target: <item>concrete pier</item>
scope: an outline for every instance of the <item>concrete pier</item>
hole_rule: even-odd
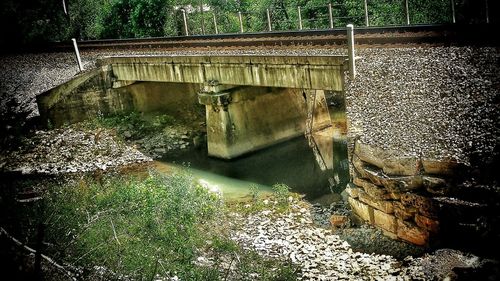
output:
[[[208,153],[212,156],[227,159],[231,159],[239,156],[280,142],[304,134],[307,114],[306,103],[307,92],[316,91],[316,109],[314,119],[314,128],[323,128],[331,124],[330,118],[323,91],[283,88],[237,86],[232,88],[213,86],[205,86],[203,90],[199,95],[199,101],[206,106]]]

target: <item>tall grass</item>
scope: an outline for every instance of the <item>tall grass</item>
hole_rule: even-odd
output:
[[[101,115],[96,116],[95,118],[84,122],[84,126],[92,128],[112,128],[117,130],[118,134],[123,135],[129,134],[126,138],[135,139],[139,139],[148,135],[161,133],[167,126],[170,126],[176,123],[175,117],[165,114],[161,114],[153,116],[144,116],[140,113],[135,111],[128,111],[126,112],[118,112],[105,117]]]
[[[140,177],[113,175],[87,176],[67,181],[47,181],[43,189],[43,199],[33,205],[17,204],[15,198],[9,199],[14,191],[0,192],[0,209],[4,211],[1,224],[27,245],[35,248],[40,222],[45,226],[42,253],[67,266],[71,272],[77,272],[81,280],[170,280],[169,277],[177,276],[181,280],[295,280],[297,267],[285,261],[263,258],[254,251],[243,249],[228,237],[231,230],[226,221],[228,212],[219,195],[210,192],[203,187],[190,175],[184,172],[166,175],[152,171],[148,175]],[[209,263],[198,263],[199,257],[209,258]],[[288,193],[281,187],[283,200]],[[26,186],[33,186],[28,181]]]
[[[196,268],[191,262],[196,256],[198,248],[204,243],[203,236],[198,227],[202,223],[213,219],[220,214],[222,203],[218,196],[209,192],[194,181],[191,177],[184,174],[165,175],[153,174],[144,179],[117,177],[104,178],[100,181],[83,179],[71,185],[52,187],[47,191],[45,207],[47,230],[46,237],[54,246],[52,255],[70,264],[88,269],[97,266],[104,268],[109,272],[133,277],[135,279],[150,279],[157,275],[166,276],[178,274],[187,279],[200,277],[207,273],[205,269]]]

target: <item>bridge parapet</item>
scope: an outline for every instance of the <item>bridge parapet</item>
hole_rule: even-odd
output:
[[[308,89],[317,89],[339,91],[343,91],[343,73],[346,68],[346,56],[218,56],[213,57],[203,56],[159,56],[137,57],[112,57],[101,59],[97,64],[110,66],[115,78],[120,81],[146,81],[192,83],[204,84],[210,81],[216,81],[220,84],[256,86],[295,88]]]

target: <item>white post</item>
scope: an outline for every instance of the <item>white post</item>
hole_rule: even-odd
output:
[[[72,40],[76,56],[80,72],[81,71],[83,71],[83,68],[80,55],[78,48],[77,43],[75,38],[72,38]]]
[[[330,29],[333,29],[333,16],[332,5],[330,2],[328,5],[329,17]]]
[[[187,22],[186,12],[183,8],[182,10],[183,18],[184,26],[184,30],[185,36],[189,36],[189,34]]]
[[[351,79],[354,79],[356,75],[355,61],[354,44],[354,37],[353,28],[354,28],[352,24],[348,24],[347,27],[348,50],[349,66],[349,70]]]
[[[407,25],[410,25],[409,7],[409,5],[408,0],[405,0],[406,12],[406,19]]]
[[[455,10],[455,4],[454,0],[451,0],[452,16],[452,22],[455,23],[456,23]]]
[[[269,9],[266,9],[267,14],[268,30],[268,31],[272,31],[272,27],[271,22],[270,12]]]
[[[240,26],[240,32],[243,33],[244,31],[243,26],[242,15],[241,11],[238,11],[238,14]]]
[[[202,35],[205,35],[205,26],[204,15],[203,6],[203,2],[204,1],[200,0],[200,9],[201,23],[201,27]]]
[[[364,4],[365,16],[365,25],[368,26],[369,26],[369,20],[368,13],[367,0],[364,0]]]
[[[66,5],[65,0],[62,0],[63,8],[65,15],[69,14],[67,13],[67,9]]]
[[[215,34],[218,34],[218,28],[217,24],[216,17],[215,13],[213,13],[213,20],[214,24]]]
[[[298,6],[298,16],[299,26],[299,30],[302,30],[303,28],[302,23],[301,12],[301,8],[302,7]]]
[[[489,24],[490,22],[489,15],[489,11],[488,0],[485,0],[485,7],[486,19],[486,23]]]

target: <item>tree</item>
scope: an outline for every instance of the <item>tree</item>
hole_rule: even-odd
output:
[[[74,0],[68,2],[68,13],[70,22],[69,31],[69,36],[80,40],[99,39],[106,28],[104,21],[105,17],[110,13],[110,5],[108,1],[104,0]]]
[[[0,5],[0,15],[2,28],[0,32],[0,36],[5,42],[1,45],[13,45],[35,43],[40,43],[50,41],[57,41],[67,39],[67,19],[64,15],[61,2],[49,0],[28,0],[24,1],[8,0],[3,0]]]

